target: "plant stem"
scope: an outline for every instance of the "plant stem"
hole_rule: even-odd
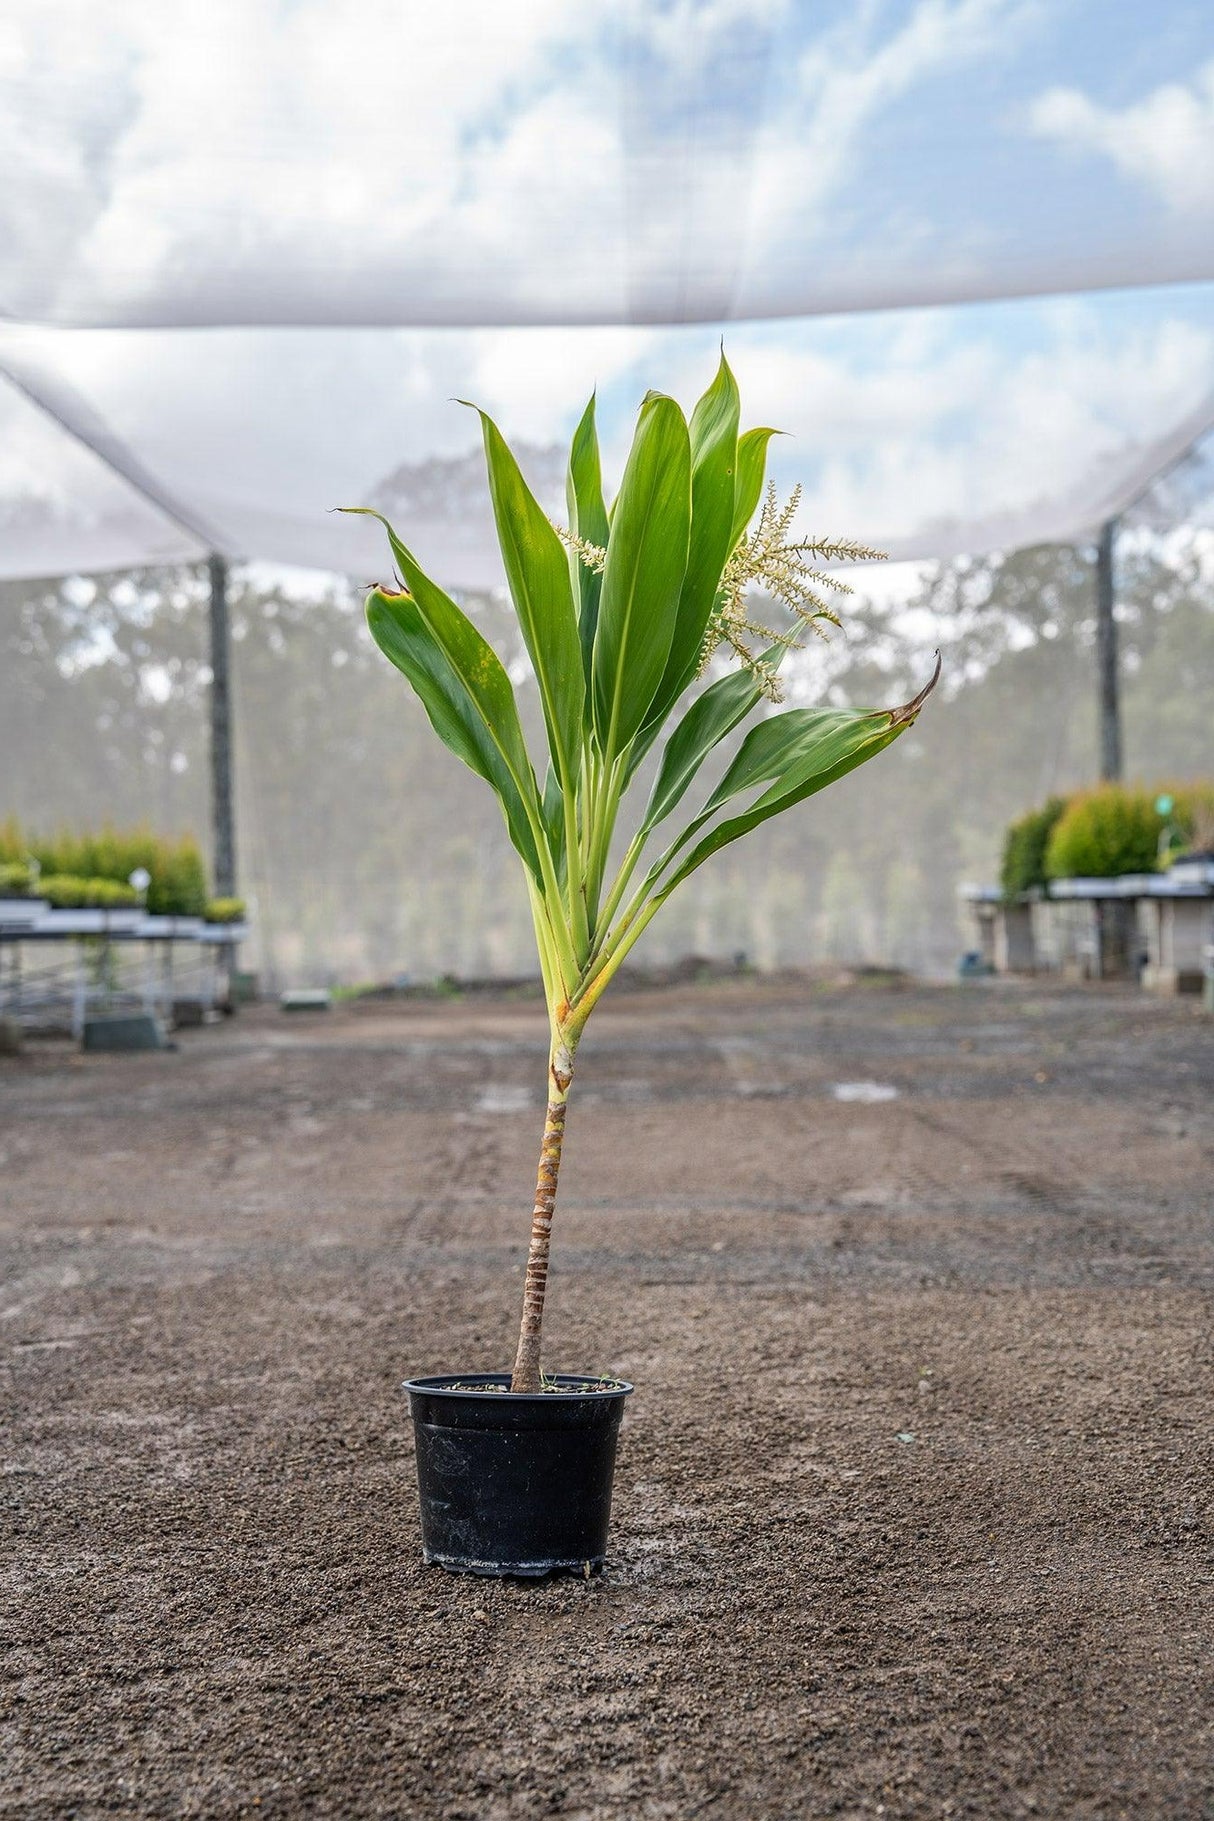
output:
[[[647,837],[645,831],[638,831],[624,857],[607,901],[598,914],[599,936],[597,946],[591,951],[591,962],[597,957],[610,932],[610,925],[634,871]]]
[[[565,1028],[574,1037],[579,1039],[590,1014],[605,988],[664,901],[656,897],[650,900],[641,910],[623,923],[610,945],[596,965],[594,973],[579,990],[568,1013]]]
[[[592,919],[597,927],[600,921],[598,909],[604,875],[624,781],[624,760],[618,759],[603,775],[601,792],[597,800],[592,844],[587,864],[587,885],[588,903]]]
[[[583,869],[580,863],[579,842],[575,795],[572,784],[562,780],[563,804],[566,850],[566,882],[568,906],[574,949],[579,965],[584,964],[590,945]]]
[[[556,1009],[564,997],[559,984],[559,969],[554,955],[544,901],[533,879],[529,874],[527,880],[538,953],[554,1050],[561,1038],[556,1017]]]
[[[629,949],[648,924],[665,896],[649,897],[661,867],[660,863],[653,867],[635,891],[614,929],[603,933],[590,965],[584,972],[570,1000],[571,1011],[582,1007],[589,993],[592,1005],[623,958],[622,943]],[[584,1017],[576,1028],[580,1032]]]
[[[524,793],[523,804],[536,847],[542,877],[538,885],[539,896],[544,906],[556,964],[566,994],[579,976],[581,965],[575,953],[568,923],[565,919],[562,896],[545,830],[537,808]],[[533,778],[531,797],[535,795]]]
[[[538,1172],[528,1255],[518,1344],[510,1388],[514,1392],[538,1392],[540,1388],[541,1331],[547,1278],[550,1241],[562,1149],[568,1093],[572,1077],[572,1054],[563,1042],[557,1042],[550,1059],[548,1101]]]

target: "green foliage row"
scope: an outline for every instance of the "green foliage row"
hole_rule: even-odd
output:
[[[215,924],[231,924],[243,921],[246,913],[246,904],[244,899],[237,897],[219,897],[208,900],[205,913],[207,922]]]
[[[1172,790],[1174,805],[1170,821],[1178,834],[1182,851],[1214,852],[1214,781],[1196,781],[1175,786]]]
[[[139,893],[128,884],[106,878],[51,874],[39,878],[38,895],[56,909],[93,908],[109,909],[138,907]]]
[[[144,827],[121,831],[107,825],[94,832],[59,831],[49,837],[24,831],[12,816],[0,825],[0,863],[27,867],[35,861],[40,874],[38,893],[45,897],[48,880],[87,882],[108,881],[129,891],[130,874],[141,868],[151,877],[146,896],[146,909],[156,915],[205,916],[208,903],[206,869],[197,843],[190,835],[169,840]],[[138,902],[138,894],[110,902]],[[72,898],[73,904],[98,902],[95,898],[84,899]]]
[[[1098,878],[1157,872],[1161,864],[1190,849],[1206,849],[1214,844],[1214,783],[1199,781],[1152,787],[1107,783],[1063,797],[1051,797],[1046,804],[1011,823],[1005,836],[1000,880],[1005,898],[1010,901],[1029,889],[1046,887],[1050,879],[1070,877]],[[1171,797],[1172,807],[1166,818],[1156,807],[1161,797]]]
[[[1062,797],[1052,796],[1043,806],[1020,817],[1010,825],[1005,835],[1000,880],[1005,900],[1012,902],[1022,893],[1045,885],[1047,879],[1046,862],[1047,849],[1056,824],[1065,811],[1066,803]]]
[[[1159,866],[1160,838],[1166,824],[1155,808],[1155,794],[1142,787],[1106,784],[1076,793],[1068,801],[1051,834],[1046,854],[1046,868],[1049,878],[1076,877],[1102,878],[1155,872]]]
[[[29,896],[33,879],[32,869],[26,861],[0,861],[0,898]]]
[[[147,910],[154,914],[186,916],[205,916],[209,893],[205,867],[196,842],[189,836],[161,844],[156,866],[148,866],[151,878],[147,894]]]
[[[0,864],[13,865],[28,864],[29,852],[28,844],[16,818],[11,815],[0,824]]]

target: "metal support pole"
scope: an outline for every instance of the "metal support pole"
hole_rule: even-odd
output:
[[[1103,780],[1120,780],[1123,766],[1117,631],[1114,614],[1115,600],[1114,550],[1117,519],[1110,519],[1102,525],[1097,546],[1096,567],[1097,649],[1099,685],[1100,750],[1100,775]]]
[[[217,896],[235,896],[236,890],[235,843],[232,765],[230,667],[230,644],[227,597],[228,565],[222,557],[213,553],[208,560],[210,587],[210,657],[212,677],[210,699],[213,855],[214,888]]]

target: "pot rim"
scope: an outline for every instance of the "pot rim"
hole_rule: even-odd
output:
[[[401,1389],[410,1393],[459,1399],[475,1399],[491,1395],[495,1404],[499,1402],[549,1404],[554,1394],[550,1392],[513,1392],[508,1389],[511,1373],[507,1371],[486,1373],[450,1373],[402,1380]],[[575,1395],[592,1401],[626,1397],[635,1389],[632,1383],[591,1373],[581,1374],[556,1373],[547,1376],[556,1384],[595,1385],[597,1389],[580,1391]],[[504,1382],[507,1389],[490,1391],[479,1387],[501,1386]]]

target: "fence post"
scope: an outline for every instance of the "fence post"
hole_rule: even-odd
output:
[[[212,677],[210,695],[210,725],[214,891],[218,897],[236,895],[235,838],[233,796],[232,724],[230,674],[230,641],[227,596],[228,564],[216,553],[208,558],[210,589],[210,660]]]

